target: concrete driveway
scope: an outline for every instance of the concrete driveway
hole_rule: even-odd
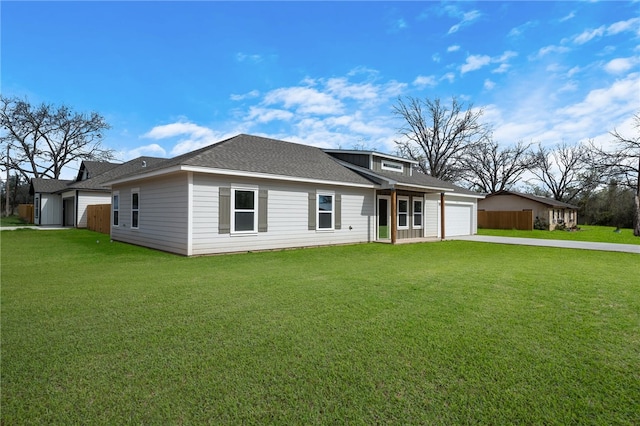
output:
[[[607,251],[623,252],[640,254],[640,245],[609,243],[591,242],[558,240],[553,240],[526,238],[505,237],[476,235],[470,236],[460,236],[445,238],[449,240],[458,240],[517,245],[523,245],[549,247],[565,248]]]

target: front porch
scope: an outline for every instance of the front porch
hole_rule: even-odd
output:
[[[376,242],[395,244],[435,241],[444,238],[444,193],[438,192],[417,191],[413,189],[393,187],[376,191]]]

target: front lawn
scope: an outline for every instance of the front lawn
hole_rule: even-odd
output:
[[[578,231],[550,231],[536,230],[530,231],[510,230],[488,229],[478,229],[478,234],[483,235],[513,237],[548,239],[585,241],[629,244],[636,244],[640,245],[640,237],[634,237],[632,229],[622,228],[617,233],[615,227],[596,226],[580,225]]]
[[[592,424],[640,424],[640,279],[637,254],[514,246],[458,241],[400,245],[372,244],[194,258],[185,258],[110,241],[107,236],[84,230],[44,231],[23,230],[1,232],[1,406],[1,424]]]

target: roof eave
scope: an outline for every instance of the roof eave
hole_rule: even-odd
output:
[[[182,165],[178,165],[168,168],[160,169],[146,173],[137,174],[126,177],[105,182],[105,185],[111,186],[139,180],[152,178],[176,172],[190,172],[230,176],[245,177],[285,181],[345,186],[350,187],[375,188],[378,186],[373,183],[368,184],[351,182],[337,181],[282,175],[268,174],[270,173],[251,172],[239,170],[224,169],[198,166]]]

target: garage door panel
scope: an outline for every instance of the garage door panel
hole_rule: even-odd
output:
[[[472,206],[462,205],[455,205],[445,204],[445,238],[450,236],[469,235],[471,234],[472,215]]]

